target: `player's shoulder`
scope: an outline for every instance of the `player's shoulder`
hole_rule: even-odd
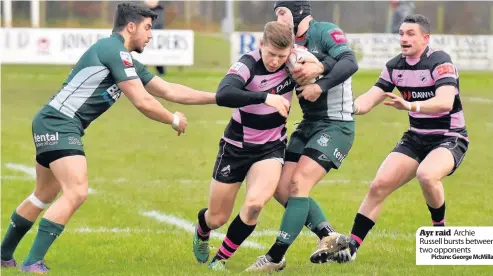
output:
[[[315,28],[323,31],[336,30],[342,30],[338,25],[332,22],[324,21],[314,21],[312,24]]]
[[[95,49],[99,52],[104,53],[106,53],[114,51],[119,52],[119,51],[128,52],[128,50],[124,47],[123,42],[117,35],[120,35],[118,34],[114,34],[109,37],[103,38],[98,40],[94,45]]]
[[[400,66],[398,65],[404,61],[404,56],[403,58],[402,54],[398,54],[391,59],[387,61],[386,66],[386,67],[391,68],[395,68]]]
[[[441,49],[437,49],[429,48],[426,53],[426,57],[429,64],[432,65],[440,64],[445,63],[452,63],[451,57],[448,53]]]
[[[244,65],[247,67],[251,70],[253,70],[258,62],[261,60],[261,54],[260,49],[256,49],[242,55],[238,60],[237,63],[239,65]]]

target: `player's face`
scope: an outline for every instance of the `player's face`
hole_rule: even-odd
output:
[[[291,47],[284,49],[280,49],[267,43],[261,42],[261,48],[262,58],[265,68],[270,72],[274,72],[280,68],[287,60],[288,57],[291,52]]]
[[[136,52],[141,53],[144,51],[144,48],[148,42],[152,39],[152,33],[151,29],[152,25],[152,19],[150,18],[144,18],[140,23],[135,26],[135,32],[133,33],[131,38],[133,43],[134,49]]]
[[[281,8],[277,8],[275,12],[277,17],[277,22],[285,24],[289,26],[294,29],[294,23],[293,16],[290,10],[284,7],[279,7]]]
[[[422,52],[426,47],[429,41],[429,34],[425,34],[420,28],[419,24],[413,23],[403,23],[400,28],[399,32],[400,36],[400,40],[402,55],[414,58],[418,58]]]

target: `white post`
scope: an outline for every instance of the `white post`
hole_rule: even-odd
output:
[[[12,5],[11,0],[3,0],[3,11],[4,23],[4,27],[8,28],[12,27]]]
[[[233,33],[235,30],[234,8],[234,0],[227,0],[226,3],[226,15],[224,19],[222,21],[222,31],[225,33]]]
[[[39,28],[40,24],[40,5],[39,0],[31,0],[31,27],[35,28]]]

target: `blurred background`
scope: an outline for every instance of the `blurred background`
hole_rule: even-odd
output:
[[[432,34],[477,35],[493,35],[493,1],[393,1],[312,1],[312,11],[314,18],[320,21],[328,21],[336,23],[347,33],[397,33],[400,24],[407,14],[419,13],[429,17],[432,27]],[[139,1],[153,7],[161,15],[157,29],[192,30],[194,34],[194,66],[187,68],[178,67],[178,69],[190,70],[196,68],[205,68],[215,71],[222,71],[230,65],[231,58],[223,53],[230,51],[230,32],[261,32],[265,23],[274,19],[273,8],[274,1],[229,1]],[[26,27],[57,28],[111,28],[114,12],[119,1],[40,1],[38,7],[32,7],[32,1],[7,1],[11,2],[12,19],[2,19],[2,27]],[[161,75],[165,75],[167,68],[157,68]],[[31,18],[31,9],[40,17]],[[2,0],[2,11],[4,4],[6,0]],[[213,52],[211,48],[220,49]]]
[[[390,32],[392,28],[392,13],[419,13],[428,17],[432,24],[432,32],[438,34],[493,34],[493,2],[488,1],[394,1],[312,1],[312,9],[315,19],[334,22],[340,24],[347,33],[375,33]],[[118,1],[41,1],[40,6],[40,27],[69,27],[74,28],[111,27],[113,14]],[[227,1],[159,1],[164,9],[165,28],[174,29],[191,29],[198,32],[221,32],[222,23],[227,14]],[[250,0],[252,1],[233,1],[235,23],[235,31],[261,31],[266,21],[274,20],[273,11],[273,1]],[[30,1],[12,1],[13,14],[12,23],[13,27],[30,27]]]

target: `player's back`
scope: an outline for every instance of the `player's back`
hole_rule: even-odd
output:
[[[460,96],[459,77],[456,67],[453,65],[449,55],[443,51],[431,49],[427,47],[420,58],[415,60],[409,59],[399,55],[390,60],[386,65],[387,73],[382,75],[384,80],[390,83],[398,89],[405,100],[410,102],[427,100],[436,96],[436,90],[443,85],[453,85],[456,89],[452,110],[448,112],[444,112],[436,114],[426,114],[409,111],[410,130],[420,134],[436,134],[450,136],[456,136],[467,140],[467,134],[464,115]]]
[[[116,84],[120,81],[137,78],[139,77],[136,71],[142,69],[143,65],[133,60],[130,54],[123,45],[123,38],[120,34],[114,33],[110,37],[101,39],[94,44],[82,55],[69,74],[62,87],[41,110],[39,114],[46,114],[57,117],[77,126],[81,132],[88,127],[90,123],[102,114],[120,97],[121,91]]]
[[[261,104],[250,105],[235,109],[231,119],[224,133],[223,139],[227,142],[241,148],[256,149],[261,150],[275,145],[286,140],[286,118],[279,114],[276,109],[263,103]],[[257,49],[242,56],[230,69],[227,76],[238,78],[239,77],[243,80],[244,84],[243,90],[281,95],[291,102],[295,83],[289,74],[284,65],[274,72],[268,72],[265,67],[262,60],[260,50]]]

